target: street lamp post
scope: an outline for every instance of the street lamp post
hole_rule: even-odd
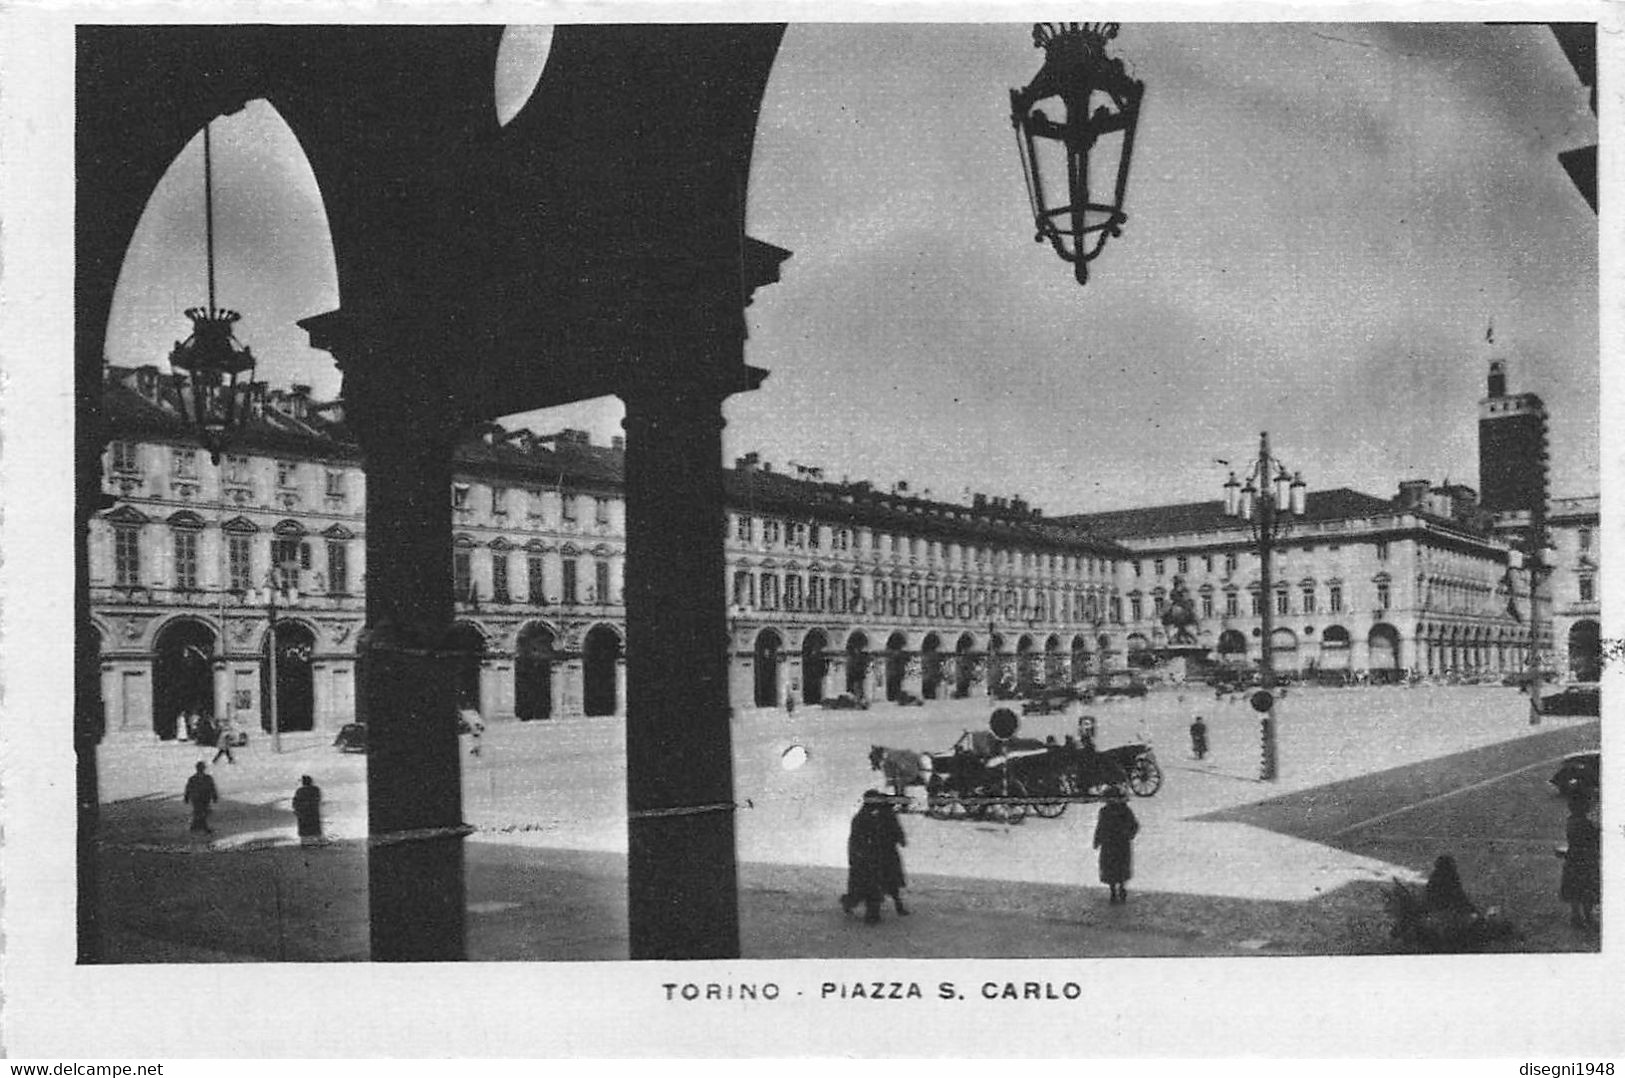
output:
[[[297,587],[291,585],[285,568],[274,568],[267,573],[265,587],[247,592],[247,601],[253,605],[265,605],[268,616],[267,645],[269,658],[267,702],[273,753],[281,753],[280,716],[278,702],[278,666],[277,613],[279,597],[286,606],[297,603],[299,595]]]
[[[1306,485],[1300,473],[1290,475],[1284,466],[1270,454],[1268,433],[1261,433],[1258,459],[1250,466],[1244,486],[1232,471],[1224,485],[1226,514],[1249,522],[1260,564],[1261,649],[1260,660],[1261,693],[1254,695],[1254,707],[1262,713],[1260,780],[1273,781],[1278,777],[1277,735],[1273,692],[1275,677],[1272,651],[1274,623],[1273,553],[1277,538],[1294,517],[1303,515],[1306,507]]]

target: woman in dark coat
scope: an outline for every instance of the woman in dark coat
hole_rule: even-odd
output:
[[[1132,842],[1139,829],[1138,820],[1122,796],[1114,796],[1103,805],[1098,816],[1092,845],[1099,850],[1099,879],[1108,885],[1111,893],[1110,903],[1117,904],[1126,902],[1126,884],[1132,876]]]
[[[1569,797],[1569,814],[1566,827],[1567,849],[1563,853],[1564,862],[1560,882],[1560,898],[1570,904],[1572,924],[1589,927],[1594,924],[1595,908],[1600,900],[1600,827],[1588,816],[1589,800],[1583,793]]]
[[[297,832],[303,845],[318,845],[322,837],[322,827],[320,815],[321,791],[308,774],[301,777],[301,784],[293,796],[293,810],[296,817]]]
[[[900,916],[908,914],[899,893],[906,884],[899,848],[906,844],[906,838],[889,798],[880,791],[871,789],[864,794],[863,804],[852,820],[848,843],[849,877],[847,892],[839,898],[843,909],[849,915],[861,901],[866,907],[865,922],[874,923],[880,921],[880,907],[884,897],[890,895]]]

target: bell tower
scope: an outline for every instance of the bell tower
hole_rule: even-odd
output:
[[[1480,505],[1491,512],[1532,511],[1545,505],[1548,492],[1548,425],[1546,409],[1539,396],[1531,393],[1513,394],[1507,393],[1507,364],[1502,360],[1490,361],[1486,397],[1480,401],[1479,440],[1479,477]]]

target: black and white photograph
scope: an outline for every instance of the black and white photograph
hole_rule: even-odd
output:
[[[1602,610],[1618,476],[1619,261],[1612,234],[1621,14],[1604,3],[1250,8],[322,4],[18,7],[6,19],[4,367],[5,1053],[20,1058],[711,1057],[1523,1058],[1582,1066],[1625,1057],[1614,990],[1625,834],[1599,759],[1619,738],[1618,617]]]

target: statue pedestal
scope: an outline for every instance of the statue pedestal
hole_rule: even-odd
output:
[[[1160,646],[1153,650],[1159,666],[1169,678],[1178,681],[1186,680],[1206,667],[1209,649],[1199,645]]]

